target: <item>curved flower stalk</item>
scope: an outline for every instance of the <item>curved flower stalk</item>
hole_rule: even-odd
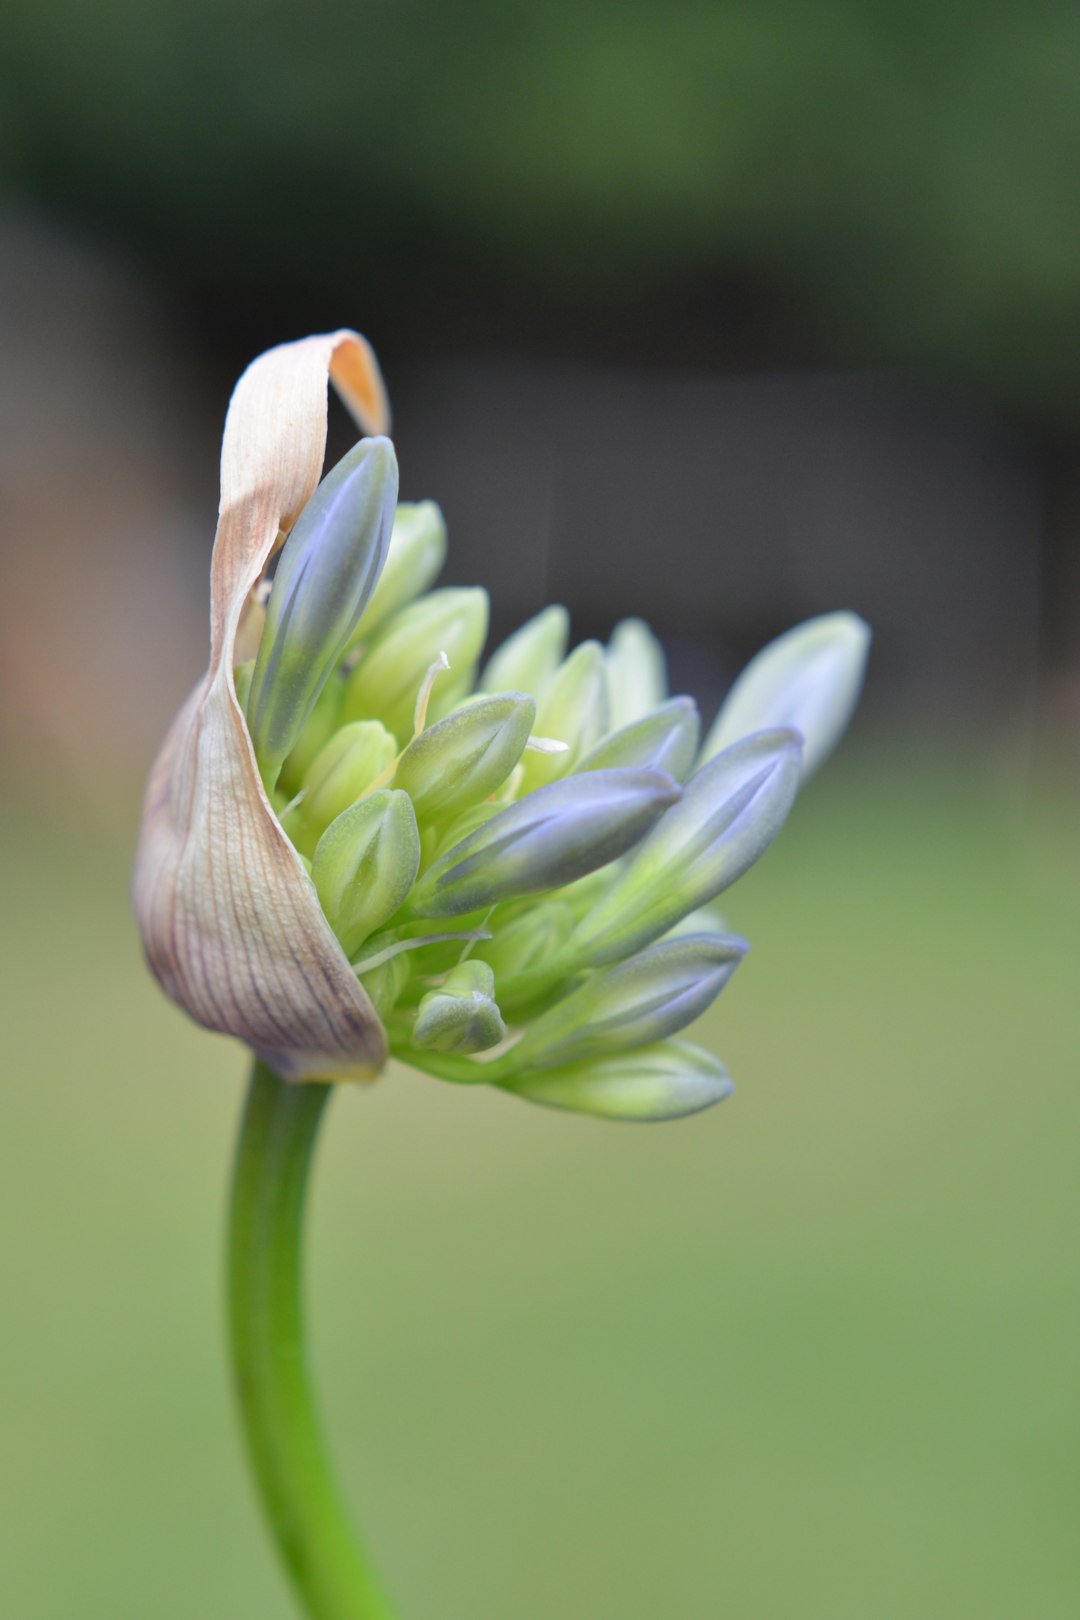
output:
[[[855,614],[832,614],[791,631],[760,653],[736,683],[704,744],[694,700],[668,693],[663,651],[647,625],[635,618],[571,650],[566,610],[549,606],[484,659],[489,599],[482,588],[438,588],[447,530],[435,503],[401,504],[385,394],[371,348],[355,333],[343,331],[271,349],[244,372],[229,407],[222,453],[221,508],[212,561],[210,668],[175,720],[150,776],[135,867],[134,904],[149,963],[167,993],[202,1025],[240,1038],[258,1059],[238,1151],[231,1220],[230,1301],[236,1385],[264,1508],[298,1592],[313,1620],[388,1620],[389,1612],[350,1528],[325,1460],[304,1368],[300,1316],[300,1224],[310,1156],[331,1080],[374,1078],[391,1055],[451,1084],[486,1084],[535,1103],[617,1121],[659,1121],[697,1112],[732,1092],[724,1064],[682,1035],[724,988],[748,949],[711,909],[779,834],[803,779],[835,747],[858,699],[870,634]],[[328,375],[366,435],[322,481]]]

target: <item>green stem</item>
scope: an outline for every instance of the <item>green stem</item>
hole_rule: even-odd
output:
[[[332,1086],[312,1083],[286,1083],[257,1061],[253,1074],[236,1153],[230,1215],[228,1290],[233,1370],[248,1450],[267,1523],[310,1620],[392,1620],[346,1512],[328,1464],[306,1369],[301,1301],[302,1223],[308,1176],[321,1116]]]

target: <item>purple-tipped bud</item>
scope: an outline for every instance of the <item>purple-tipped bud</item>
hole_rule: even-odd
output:
[[[507,899],[567,884],[619,857],[634,845],[679,798],[679,787],[668,775],[657,771],[615,770],[570,777],[535,792],[496,815],[437,860],[414,890],[409,907],[411,914],[436,917],[459,915]]]
[[[321,483],[296,522],[282,550],[267,606],[266,618],[246,703],[248,726],[264,783],[273,786],[325,683],[343,655],[377,582],[389,544],[398,485],[396,456],[389,438],[362,439]]]
[[[539,1104],[616,1121],[648,1123],[674,1119],[695,1113],[727,1098],[734,1089],[723,1063],[704,1050],[685,1041],[671,1040],[630,1053],[623,1053],[554,1069],[527,1072],[504,1086],[505,1090]]]
[[[681,799],[664,817],[576,929],[566,953],[579,965],[596,965],[620,959],[659,938],[690,912],[704,905],[741,876],[776,836],[794,800],[799,780],[801,739],[795,731],[779,730],[748,737],[698,770],[685,786]]]
[[[586,983],[545,1012],[532,1024],[507,1060],[516,1069],[556,1067],[657,1042],[677,1033],[706,1010],[731,976],[748,947],[745,940],[733,935],[699,935],[661,942],[619,964],[592,974]]]

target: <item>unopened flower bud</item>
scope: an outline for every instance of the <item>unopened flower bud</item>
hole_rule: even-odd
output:
[[[869,626],[857,614],[838,612],[811,619],[780,636],[757,654],[735,681],[708,736],[701,755],[706,761],[740,738],[767,727],[795,727],[804,738],[802,773],[804,778],[816,770],[834,748],[849,723],[861,690],[871,637]]]
[[[663,702],[667,694],[666,664],[662,646],[646,623],[639,618],[630,618],[620,622],[615,628],[607,647],[606,662],[611,722],[614,727],[622,727],[640,718]]]
[[[246,704],[251,685],[255,664],[254,658],[234,666],[234,688],[239,706],[243,710]]]
[[[385,1022],[394,1009],[409,980],[410,969],[407,957],[404,953],[389,957],[361,975],[360,981],[380,1019]]]
[[[657,1042],[676,1033],[706,1010],[717,996],[747,950],[746,941],[732,935],[697,935],[658,943],[626,961],[592,974],[585,983],[541,1015],[528,1029],[507,1060],[516,1068],[543,1068],[560,1066]]]
[[[340,814],[319,840],[312,861],[312,876],[324,914],[347,955],[353,956],[370,933],[383,926],[404,902],[414,882],[420,859],[420,844],[414,813],[407,794],[382,788]]]
[[[568,950],[579,964],[597,965],[624,957],[663,935],[688,913],[706,904],[747,870],[777,834],[791,806],[798,788],[801,741],[797,732],[777,729],[744,739],[698,770],[684,787],[680,801],[663,818],[576,929]]]
[[[306,775],[304,792],[295,809],[285,819],[286,830],[301,853],[312,854],[317,843],[331,822],[365,793],[377,779],[388,771],[398,753],[396,739],[377,721],[359,721],[343,727],[333,735],[316,756]]]
[[[410,913],[432,917],[458,915],[514,897],[565,885],[616,858],[632,847],[679,797],[678,785],[663,772],[627,770],[594,772],[567,778],[533,793],[500,812],[440,857],[422,878],[410,900]]]
[[[321,690],[342,656],[374,588],[386,554],[397,493],[397,462],[389,438],[363,439],[322,482],[294,525],[279,559],[246,707],[248,727],[263,779],[269,789],[277,780],[282,764],[297,741]]]
[[[696,704],[688,696],[670,700],[607,736],[574,767],[580,772],[610,768],[640,767],[664,770],[678,781],[683,781],[694,763],[700,735],[700,720]]]
[[[505,1090],[539,1104],[612,1120],[643,1123],[670,1120],[698,1112],[728,1097],[734,1089],[723,1063],[702,1048],[681,1040],[667,1040],[654,1046],[550,1070],[528,1071],[504,1086]]]
[[[403,608],[382,627],[347,680],[343,711],[344,719],[378,718],[403,742],[412,736],[417,697],[433,665],[444,652],[450,670],[436,685],[433,712],[462,695],[471,684],[474,668],[488,630],[488,596],[482,588],[448,588],[435,591]]]
[[[296,743],[283,764],[278,782],[278,791],[287,800],[292,799],[300,790],[316,757],[338,729],[344,690],[343,680],[336,673],[326,683],[318,697]]]
[[[569,617],[564,607],[553,604],[531,619],[497,648],[485,667],[479,685],[487,693],[519,689],[538,699],[565,656],[569,632]]]
[[[447,1053],[474,1053],[487,1050],[499,1043],[505,1035],[505,1026],[495,998],[495,982],[491,967],[484,961],[469,959],[448,973],[440,986],[427,993],[420,1001],[411,1034],[411,1043],[419,1049]]]
[[[579,645],[557,670],[545,688],[537,706],[535,729],[539,737],[566,744],[565,750],[557,752],[529,752],[524,759],[523,792],[529,792],[576,769],[576,761],[597,743],[608,726],[608,697],[603,650],[598,642],[588,641]]]
[[[497,977],[521,974],[541,967],[565,945],[573,926],[574,915],[569,906],[554,899],[529,909],[521,915],[499,925],[490,941],[478,947],[477,954],[490,964]]]
[[[397,506],[386,561],[373,594],[362,616],[352,642],[370,639],[393,614],[427,590],[441,570],[446,555],[447,541],[446,523],[436,502],[429,500],[417,503],[402,503]]]
[[[475,700],[420,733],[403,753],[394,776],[395,785],[410,793],[419,822],[448,819],[485,799],[504,783],[522,755],[536,716],[534,699],[518,691]]]

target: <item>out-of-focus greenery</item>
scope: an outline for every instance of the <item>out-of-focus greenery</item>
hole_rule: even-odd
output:
[[[864,0],[699,0],[673,7],[633,0],[586,6],[563,0],[510,8],[481,0],[327,0],[318,6],[211,0],[16,0],[5,12],[0,162],[14,188],[136,243],[234,317],[284,287],[330,319],[375,300],[415,319],[446,293],[467,288],[488,305],[487,337],[533,313],[616,318],[718,273],[741,281],[774,318],[789,313],[810,351],[825,356],[925,360],[997,388],[1004,396],[1073,414],[1080,400],[1080,10],[1019,0],[918,0],[895,6]]]
[[[710,1619],[909,1620],[914,1614],[1073,1620],[1080,1598],[1075,1506],[1080,1337],[1076,945],[1080,900],[1074,804],[1037,794],[1017,804],[975,765],[961,777],[896,757],[873,769],[843,761],[811,788],[779,843],[739,889],[732,920],[755,946],[701,1033],[726,1057],[741,1089],[715,1113],[668,1128],[609,1127],[399,1073],[336,1099],[328,1119],[312,1233],[315,1359],[337,1452],[386,1578],[408,1620]],[[185,1024],[145,976],[125,908],[127,850],[75,820],[26,815],[4,846],[5,1069],[0,1200],[6,1322],[0,1340],[1,1609],[19,1620],[219,1617],[286,1620],[292,1611],[257,1522],[230,1415],[221,1330],[222,1198],[244,1067],[240,1051]]]

